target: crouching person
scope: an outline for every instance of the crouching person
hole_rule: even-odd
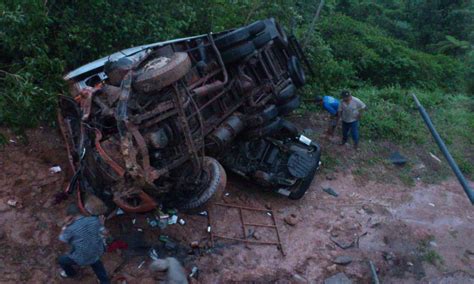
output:
[[[166,276],[164,280],[159,283],[176,284],[188,284],[187,278],[184,269],[181,265],[178,260],[172,257],[168,257],[164,259],[159,259],[152,262],[150,266],[150,270],[154,272],[165,272]]]
[[[96,216],[83,216],[76,205],[72,204],[67,208],[67,214],[66,225],[63,226],[59,239],[63,242],[68,243],[72,248],[70,253],[63,255],[58,258],[58,262],[62,269],[60,273],[61,277],[72,277],[76,275],[76,270],[72,267],[75,265],[83,266],[90,265],[99,280],[101,284],[110,283],[105,269],[100,259],[105,250],[104,237],[105,230],[103,220]]]

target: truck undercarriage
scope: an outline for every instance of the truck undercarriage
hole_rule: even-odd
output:
[[[74,173],[68,191],[77,193],[79,206],[85,211],[90,211],[86,205],[88,200],[99,200],[107,211],[117,207],[129,212],[147,212],[162,204],[183,209],[192,209],[203,205],[215,193],[225,188],[228,170],[253,181],[267,189],[276,191],[293,199],[301,198],[309,186],[319,165],[320,146],[300,134],[295,126],[283,118],[301,104],[296,90],[305,84],[304,71],[300,64],[302,54],[295,37],[289,37],[274,19],[267,19],[233,30],[158,43],[124,50],[88,64],[64,76],[70,87],[70,96],[60,96],[58,118]]]

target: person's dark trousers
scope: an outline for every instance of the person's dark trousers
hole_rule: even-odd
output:
[[[350,131],[351,135],[351,136],[354,142],[354,144],[357,148],[359,141],[359,122],[357,121],[352,122],[348,123],[343,121],[342,124],[342,131],[343,137],[342,142],[343,144],[347,142],[349,133]]]
[[[74,270],[73,265],[76,265],[76,262],[69,257],[65,255],[61,255],[58,259],[59,264],[64,271],[66,272],[67,276],[72,277],[76,275],[78,273]],[[109,279],[108,278],[107,273],[102,263],[99,258],[99,260],[92,264],[91,263],[91,267],[95,273],[101,284],[106,284],[110,283]]]

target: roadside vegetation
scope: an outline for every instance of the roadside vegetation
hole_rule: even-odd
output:
[[[90,0],[67,3],[59,1],[15,0],[0,2],[0,126],[6,126],[18,132],[41,123],[54,123],[57,94],[67,92],[61,77],[64,73],[83,64],[121,49],[152,42],[231,28],[265,17],[275,17],[304,43],[306,52],[315,74],[309,77],[303,92],[306,99],[310,99],[315,95],[338,95],[341,89],[350,89],[370,107],[363,118],[363,135],[372,151],[381,151],[380,145],[372,141],[388,141],[401,147],[408,153],[415,153],[419,147],[440,157],[408,93],[414,92],[431,115],[434,122],[464,173],[474,178],[474,65],[474,3],[470,1],[403,1],[389,0],[377,1],[335,0],[325,1],[314,29],[311,28],[320,1],[285,0],[281,1],[160,1]],[[308,103],[303,110],[312,112],[320,111]],[[327,158],[328,164],[338,165],[337,158]],[[379,162],[376,157],[363,160],[369,164]],[[411,165],[416,166],[417,157]]]

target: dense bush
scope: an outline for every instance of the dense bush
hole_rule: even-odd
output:
[[[420,21],[407,16],[415,13],[410,5],[423,8],[418,13],[427,19],[430,11],[440,11],[445,7],[440,4],[424,5],[401,1],[363,1],[347,0],[327,1],[314,33],[306,33],[319,1],[310,2],[290,0],[271,1],[243,0],[234,1],[208,0],[201,1],[107,0],[60,1],[20,0],[0,1],[0,124],[18,128],[35,126],[39,121],[54,121],[56,94],[66,91],[61,77],[65,72],[97,58],[127,47],[172,38],[222,30],[245,24],[257,19],[273,16],[292,30],[301,38],[308,38],[307,54],[316,73],[305,88],[306,93],[322,93],[347,87],[354,88],[373,85],[381,87],[394,85],[427,89],[440,88],[451,91],[461,89],[467,81],[473,93],[472,67],[465,72],[466,66],[451,56],[427,54],[409,47],[422,45],[417,36],[427,36],[427,29],[421,27]],[[440,27],[433,40],[425,39],[423,43],[433,44],[440,48],[439,40],[445,38],[449,32],[465,46],[465,41],[473,37],[474,33],[467,35],[472,21],[467,21],[473,9],[462,2],[447,5],[445,19],[430,18],[429,27]],[[452,42],[442,43],[442,50],[456,51],[455,55],[474,66],[474,52],[459,53],[459,47],[444,48]]]

